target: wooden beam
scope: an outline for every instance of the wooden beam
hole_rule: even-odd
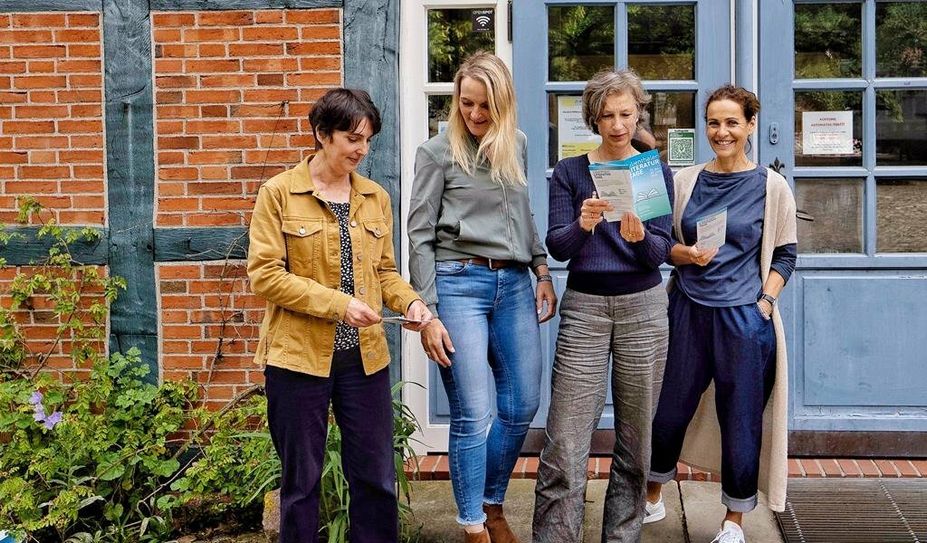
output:
[[[155,282],[153,224],[154,202],[153,104],[150,11],[148,0],[104,0],[103,27],[107,168],[110,239],[108,259],[111,273],[126,279],[128,288],[118,297],[111,310],[110,346],[113,351],[124,352],[133,346],[141,349],[142,359],[153,368],[148,377],[153,381],[158,380],[158,320]]]
[[[367,90],[380,111],[382,123],[382,130],[373,140],[370,151],[361,168],[362,173],[382,185],[390,195],[394,222],[393,241],[396,256],[400,255],[400,147],[398,128],[399,56],[399,0],[345,0],[343,10],[344,54],[345,86]],[[391,360],[400,361],[400,331],[398,327],[386,327]],[[400,364],[390,364],[391,380],[395,382],[401,379]]]
[[[52,245],[52,240],[47,237],[38,237],[40,227],[35,226],[27,227],[7,227],[5,232],[18,234],[22,238],[11,240],[7,245],[0,248],[0,257],[5,258],[7,266],[26,266],[42,262],[47,258],[49,249]],[[69,248],[71,252],[73,260],[82,264],[95,265],[103,265],[107,263],[108,255],[108,232],[106,228],[92,227],[101,234],[98,239],[92,242],[81,241],[71,244]],[[77,229],[84,227],[73,227]]]
[[[211,261],[230,259],[247,259],[248,238],[246,227],[204,227],[202,228],[155,228],[154,233],[154,243],[155,249],[154,258],[156,262]]]

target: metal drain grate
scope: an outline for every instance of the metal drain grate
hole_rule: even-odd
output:
[[[839,479],[790,479],[786,511],[775,514],[786,543],[927,543],[927,479]]]

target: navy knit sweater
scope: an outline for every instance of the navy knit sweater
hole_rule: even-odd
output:
[[[626,242],[619,234],[620,222],[610,223],[603,221],[596,226],[594,235],[582,230],[579,220],[582,201],[592,196],[595,187],[588,169],[590,163],[586,155],[561,160],[554,168],[549,187],[549,217],[546,244],[550,255],[560,261],[568,261],[568,288],[589,294],[604,295],[617,295],[639,292],[657,285],[662,281],[658,266],[667,261],[671,245],[672,214],[659,217],[643,222],[647,233],[642,241],[635,243]],[[672,171],[663,163],[663,174],[670,202],[674,199]]]

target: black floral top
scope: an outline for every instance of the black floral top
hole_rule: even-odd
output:
[[[350,236],[348,227],[349,221],[350,203],[327,202],[329,207],[339,221],[341,256],[341,272],[340,291],[350,295],[354,296],[353,255]],[[359,338],[358,329],[340,321],[336,328],[334,347],[336,351],[351,349],[359,346]]]

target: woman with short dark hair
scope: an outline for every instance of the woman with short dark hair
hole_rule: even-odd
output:
[[[354,171],[367,154],[370,140],[380,129],[380,114],[364,90],[333,89],[320,98],[310,115],[318,150],[295,167],[270,179],[260,188],[249,231],[248,271],[253,291],[268,301],[255,360],[265,365],[266,393],[271,437],[282,464],[280,500],[280,542],[316,542],[318,533],[319,497],[330,402],[342,435],[342,461],[350,492],[350,537],[352,542],[395,542],[398,538],[398,512],[393,445],[393,415],[388,368],[389,354],[380,314],[383,305],[409,318],[404,327],[418,331],[430,321],[432,315],[414,290],[399,276],[393,256],[391,199],[382,187]]]

